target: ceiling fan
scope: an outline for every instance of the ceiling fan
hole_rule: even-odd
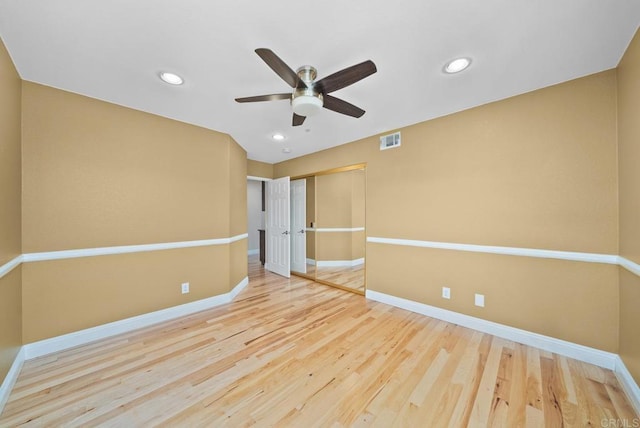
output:
[[[307,117],[314,114],[322,107],[343,114],[358,118],[366,112],[356,106],[329,94],[364,79],[377,71],[375,64],[370,59],[332,74],[316,82],[317,72],[314,67],[307,65],[301,67],[295,72],[270,49],[259,48],[255,51],[269,67],[293,88],[293,92],[238,98],[234,100],[239,103],[269,101],[289,99],[293,108],[292,126],[301,126]]]

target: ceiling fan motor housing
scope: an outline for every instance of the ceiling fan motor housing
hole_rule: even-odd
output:
[[[322,94],[315,90],[314,85],[314,81],[317,76],[317,70],[311,66],[307,65],[299,68],[296,73],[307,86],[306,88],[296,88],[293,93],[291,102],[293,111],[296,115],[307,117],[312,115],[319,111],[323,106],[323,99]]]
[[[317,76],[317,70],[313,66],[305,65],[298,68],[296,72],[300,79],[308,85],[306,86],[312,86]]]

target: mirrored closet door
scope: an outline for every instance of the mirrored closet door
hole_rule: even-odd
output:
[[[291,182],[291,231],[292,252],[291,259],[292,273],[314,279],[319,282],[361,294],[365,293],[365,244],[366,238],[365,219],[366,172],[363,164],[320,172],[304,177],[293,178]]]

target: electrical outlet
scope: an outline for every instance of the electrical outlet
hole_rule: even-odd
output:
[[[475,305],[480,307],[484,307],[485,305],[485,296],[482,294],[475,294]]]
[[[448,287],[442,287],[442,298],[446,299],[450,299],[450,288]]]
[[[189,284],[187,281],[186,283],[182,283],[181,288],[182,294],[186,294],[189,293]]]

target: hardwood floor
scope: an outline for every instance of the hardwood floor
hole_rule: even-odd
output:
[[[231,426],[309,426],[504,427],[531,426],[566,427],[603,426],[603,420],[626,421],[628,427],[638,420],[611,371],[375,302],[358,295],[296,277],[288,280],[264,271],[258,262],[251,260],[249,285],[232,303],[180,319],[26,362],[0,420],[0,426]]]

